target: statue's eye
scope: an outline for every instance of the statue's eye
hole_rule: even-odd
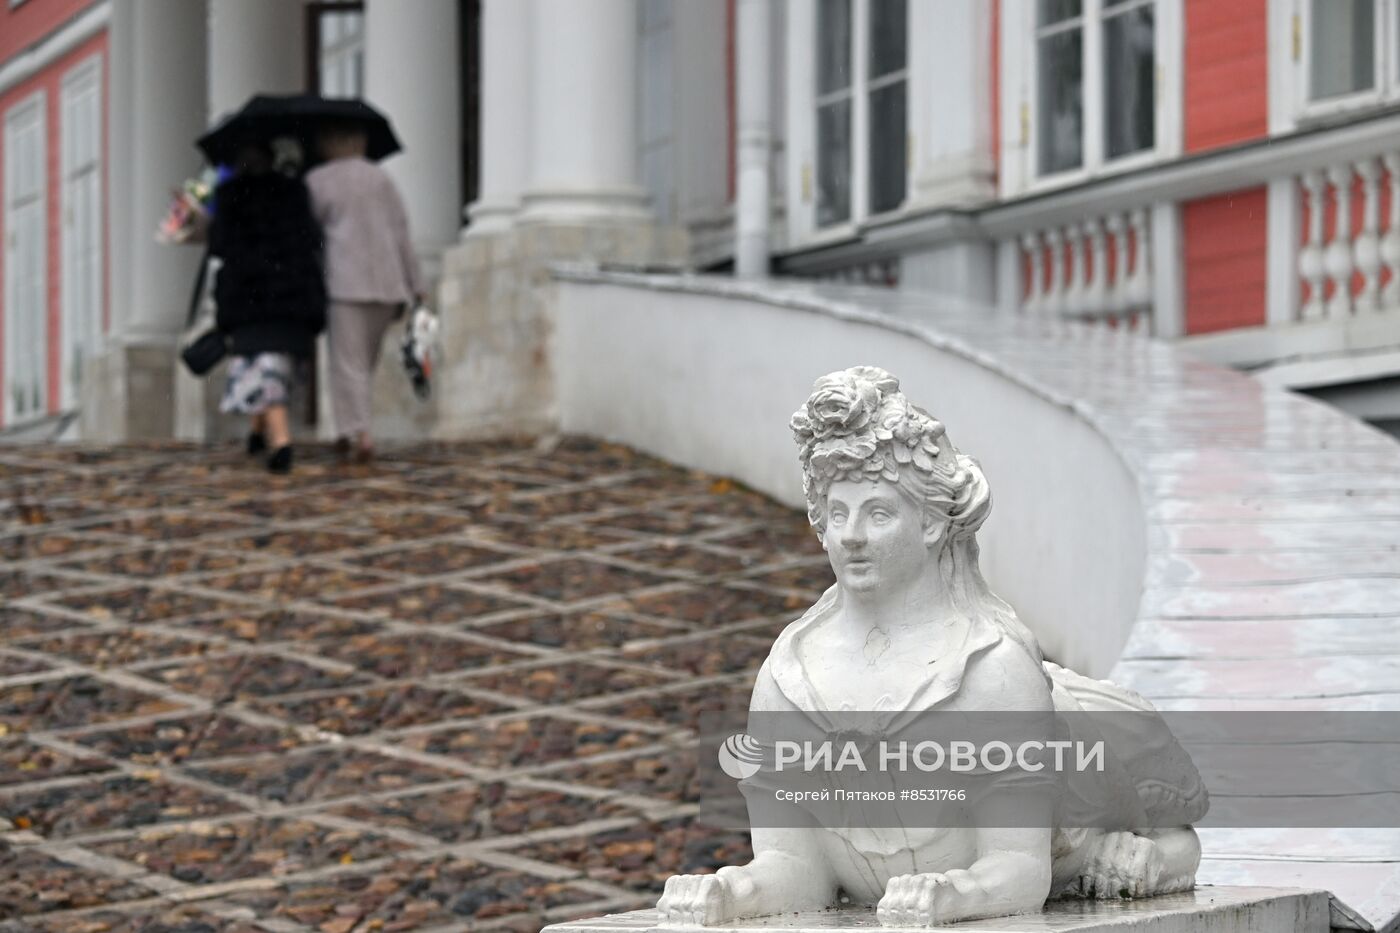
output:
[[[891,516],[889,512],[882,510],[877,510],[871,513],[871,517],[874,522],[878,524],[883,524],[889,521]]]
[[[834,524],[839,524],[843,523],[847,516],[845,510],[836,510],[831,513],[831,522]]]

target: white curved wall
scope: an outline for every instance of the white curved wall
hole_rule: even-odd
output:
[[[906,322],[823,303],[773,299],[699,282],[664,289],[579,279],[558,282],[554,347],[560,425],[565,430],[620,441],[673,462],[733,477],[794,507],[802,505],[800,474],[787,421],[822,374],[855,365],[878,365],[897,375],[910,398],[944,422],[955,445],[980,460],[994,491],[994,511],[981,536],[983,565],[991,584],[1035,631],[1049,657],[1090,675],[1105,676],[1118,658],[1138,613],[1146,550],[1143,513],[1134,480],[1108,442],[1071,409],[956,350]]]

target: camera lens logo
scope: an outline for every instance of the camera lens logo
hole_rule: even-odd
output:
[[[718,760],[721,770],[728,776],[736,780],[743,780],[756,774],[762,767],[762,748],[757,740],[745,733],[737,733],[728,737],[718,750]]]

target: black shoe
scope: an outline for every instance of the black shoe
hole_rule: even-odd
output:
[[[277,448],[269,457],[267,463],[268,470],[275,474],[286,474],[291,471],[293,460],[293,448],[289,445]]]
[[[267,449],[267,442],[265,436],[260,432],[252,432],[248,435],[246,445],[247,453],[251,456],[261,453]]]

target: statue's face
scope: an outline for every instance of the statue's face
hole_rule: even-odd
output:
[[[913,581],[925,570],[928,546],[919,511],[892,483],[885,480],[869,481],[840,480],[832,483],[827,496],[827,517],[823,543],[838,581],[844,589],[861,592],[887,588],[896,590]]]

